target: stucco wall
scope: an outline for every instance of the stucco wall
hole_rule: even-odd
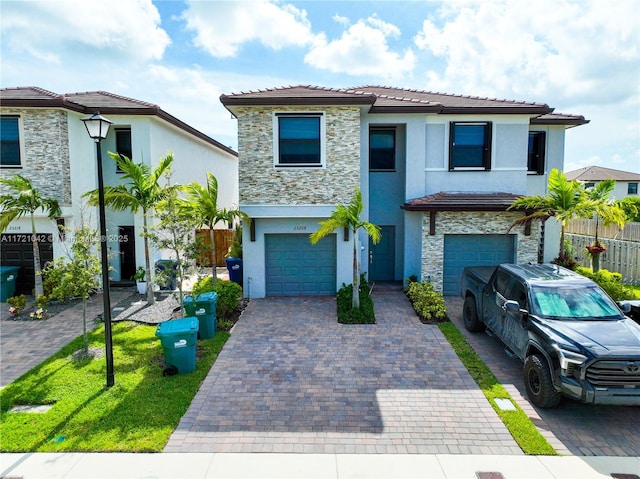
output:
[[[444,234],[505,234],[512,223],[523,215],[518,212],[438,212],[436,219],[436,235],[429,235],[429,213],[423,214],[422,223],[422,278],[430,277],[436,291],[442,291],[443,287],[444,252]],[[510,234],[517,234],[517,263],[537,262],[537,249],[538,225],[532,225],[531,234],[526,237],[523,227],[517,227],[511,230]]]
[[[18,115],[20,119],[20,136],[22,159],[22,168],[0,168],[0,177],[6,178],[19,174],[29,179],[43,196],[57,199],[62,206],[69,206],[71,202],[71,186],[67,115],[64,111],[52,109],[22,109],[2,108],[0,112],[4,115]]]
[[[244,107],[237,110],[238,126],[240,196],[240,205],[314,205],[348,203],[352,197],[354,187],[360,184],[360,111],[358,107],[292,108],[258,107]],[[326,120],[326,138],[320,141],[326,141],[326,165],[321,168],[278,168],[274,166],[274,150],[273,113],[284,111],[324,112]]]

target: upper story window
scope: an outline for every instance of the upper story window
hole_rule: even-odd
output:
[[[628,189],[627,194],[634,195],[638,194],[638,183],[628,183]]]
[[[544,174],[545,168],[545,158],[546,136],[546,132],[542,131],[529,131],[528,150],[528,172],[539,175]]]
[[[449,170],[462,169],[479,169],[490,170],[491,166],[491,148],[492,126],[491,122],[450,122],[450,131]]]
[[[594,188],[595,187],[595,183],[593,182],[588,182],[584,184],[585,189],[591,188]]]
[[[125,156],[130,159],[132,159],[132,151],[131,132],[131,128],[115,128],[116,146],[116,152],[121,156]],[[123,173],[122,169],[116,164],[116,173]]]
[[[15,115],[2,115],[0,118],[0,166],[5,167],[11,167],[18,168],[22,166],[21,156],[20,133],[19,116]]]
[[[274,142],[275,150],[275,164],[279,167],[322,167],[324,163],[324,149],[322,144],[324,135],[324,115],[320,113],[276,113],[275,118],[277,122]]]
[[[391,128],[371,128],[369,138],[369,167],[370,171],[395,171],[395,157],[396,135],[395,129]]]

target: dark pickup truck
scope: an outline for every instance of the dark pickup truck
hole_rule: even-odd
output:
[[[496,267],[466,267],[462,274],[463,319],[466,329],[474,333],[489,329],[507,346],[507,353],[517,355],[524,363],[524,381],[527,394],[534,405],[541,407],[556,407],[563,395],[588,403],[622,405],[640,405],[640,326],[624,315],[631,308],[617,305],[596,283],[574,272],[553,264],[503,264]]]

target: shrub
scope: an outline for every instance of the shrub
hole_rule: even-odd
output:
[[[407,295],[415,310],[422,320],[432,322],[439,322],[448,321],[447,313],[447,309],[442,295],[434,290],[432,284],[423,280],[422,282],[410,282],[407,289]]]
[[[201,294],[209,292],[216,292],[218,296],[217,301],[217,309],[216,307],[217,318],[225,318],[230,316],[238,309],[238,305],[242,295],[242,287],[235,282],[224,280],[218,280],[214,286],[213,277],[209,276],[198,281],[193,285],[192,292],[192,296],[196,297]]]
[[[338,322],[345,324],[375,324],[375,316],[373,300],[369,294],[370,286],[362,274],[361,276],[360,285],[360,308],[352,308],[352,299],[353,285],[343,285],[337,293],[337,308]]]
[[[616,301],[620,301],[630,299],[635,299],[635,295],[633,289],[627,286],[622,283],[622,275],[616,272],[612,272],[605,269],[600,269],[598,272],[594,273],[591,268],[577,267],[576,272],[592,280],[605,290],[610,297]]]
[[[23,294],[17,296],[9,297],[6,301],[10,306],[9,313],[11,317],[17,316],[26,306],[26,296]]]

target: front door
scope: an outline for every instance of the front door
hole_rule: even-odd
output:
[[[369,279],[373,281],[393,281],[395,278],[395,226],[381,226],[381,240],[376,244],[369,240]]]
[[[132,279],[136,271],[135,256],[135,245],[134,226],[119,226],[119,242],[120,264],[120,281],[126,281]]]

